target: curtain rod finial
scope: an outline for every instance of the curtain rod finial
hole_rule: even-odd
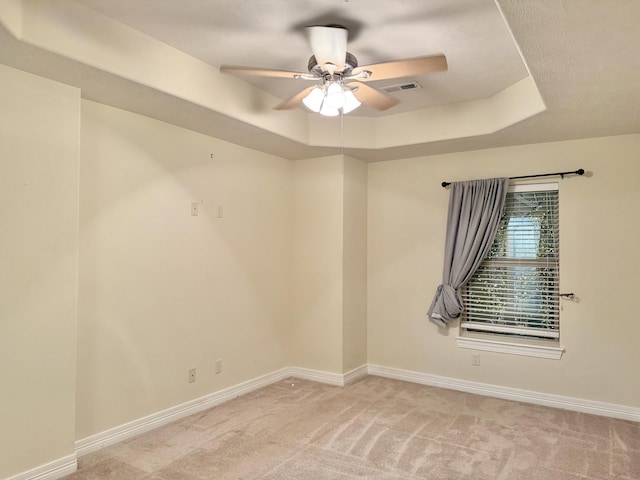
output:
[[[583,175],[585,172],[585,170],[581,168],[582,169],[579,169],[575,172],[579,175]]]
[[[452,183],[448,182],[445,181],[441,183],[441,185],[444,189],[445,188],[451,184]]]

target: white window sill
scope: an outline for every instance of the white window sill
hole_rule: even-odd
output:
[[[459,348],[464,348],[476,350],[510,354],[550,359],[559,360],[565,350],[558,346],[550,345],[543,341],[537,342],[534,340],[511,340],[507,341],[494,339],[479,335],[477,336],[466,335],[456,337],[456,343]]]

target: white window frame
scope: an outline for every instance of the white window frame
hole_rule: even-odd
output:
[[[456,340],[456,344],[460,348],[511,354],[550,359],[560,359],[564,351],[560,344],[559,332],[554,332],[549,335],[550,338],[522,338],[500,335],[501,328],[496,326],[486,327],[480,326],[476,323],[472,324],[475,331],[468,331],[464,321],[460,321],[459,334]],[[508,192],[518,192],[552,190],[558,190],[558,183],[530,183],[510,185]],[[504,327],[505,333],[519,333],[515,327]]]

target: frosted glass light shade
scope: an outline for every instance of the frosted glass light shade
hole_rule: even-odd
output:
[[[339,110],[328,105],[327,101],[324,101],[321,108],[319,113],[322,115],[327,116],[336,116],[339,114]]]
[[[344,115],[354,110],[360,106],[361,102],[356,98],[351,89],[346,88],[344,92],[345,101],[342,109]]]
[[[329,84],[327,89],[327,93],[325,101],[331,108],[338,109],[342,108],[345,102],[345,97],[342,86],[338,82],[333,82]]]
[[[319,113],[321,109],[325,95],[324,91],[319,87],[315,87],[302,101],[305,106],[314,112]]]

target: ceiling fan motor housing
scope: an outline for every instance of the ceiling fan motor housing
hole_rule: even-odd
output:
[[[346,51],[345,67],[341,73],[343,77],[350,76],[352,70],[358,66],[357,58],[352,54]],[[322,78],[326,72],[322,70],[321,66],[319,66],[314,54],[309,58],[308,67],[308,72],[313,75],[319,78]]]

